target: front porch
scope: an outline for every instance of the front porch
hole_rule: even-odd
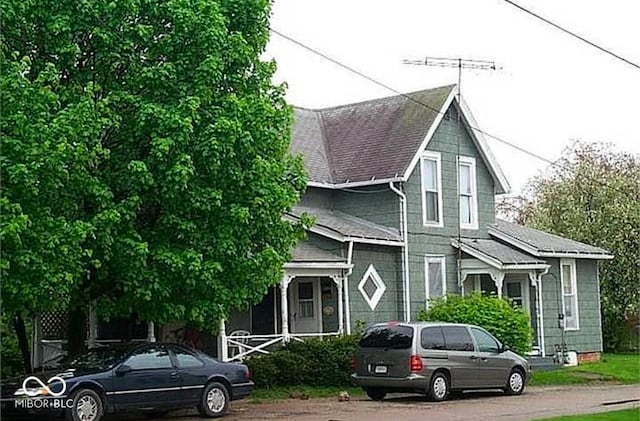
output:
[[[334,336],[350,333],[350,324],[348,279],[352,266],[346,259],[315,247],[308,243],[297,246],[293,262],[285,264],[285,273],[279,285],[270,289],[262,301],[246,310],[231,314],[228,320],[221,322],[219,337],[218,356],[222,361],[241,361],[247,356],[259,354],[268,354],[274,348],[293,340],[302,341],[308,338]]]

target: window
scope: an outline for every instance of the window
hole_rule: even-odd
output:
[[[427,304],[428,306],[428,300],[437,298],[445,295],[446,291],[445,262],[445,256],[428,256],[425,257],[425,284]]]
[[[370,265],[358,285],[358,289],[372,310],[374,310],[386,290],[386,286],[372,264]]]
[[[421,333],[421,345],[423,349],[440,350],[446,349],[445,344],[444,337],[442,331],[440,327],[429,327],[423,329]]]
[[[561,273],[562,297],[564,312],[564,326],[565,330],[579,330],[579,325],[578,304],[576,270],[575,260],[571,259],[561,259]]]
[[[176,347],[174,351],[176,356],[177,361],[180,368],[192,368],[201,367],[205,364],[196,357],[187,351],[181,348]]]
[[[500,351],[500,346],[494,337],[485,331],[480,329],[475,328],[471,328],[480,352],[499,353]]]
[[[443,226],[442,205],[441,170],[441,157],[439,153],[435,152],[425,151],[422,158],[422,164],[421,168],[422,178],[422,187],[423,225]]]
[[[359,343],[359,346],[365,348],[405,349],[412,347],[413,337],[413,328],[408,326],[393,325],[377,325],[367,329]]]
[[[523,295],[522,286],[520,282],[507,282],[506,287],[507,297],[510,299],[514,306],[522,308],[523,306]]]
[[[459,156],[458,161],[459,202],[460,228],[474,229],[478,229],[477,206],[475,158]]]
[[[446,349],[453,351],[474,351],[475,348],[471,337],[466,327],[462,326],[444,326],[442,330],[444,337]]]
[[[312,282],[298,282],[298,316],[301,318],[314,318],[314,295],[313,291],[314,287]]]
[[[163,368],[171,368],[172,364],[167,350],[161,346],[151,346],[153,347],[144,348],[135,352],[126,362],[125,364],[129,366],[134,370],[154,369]]]

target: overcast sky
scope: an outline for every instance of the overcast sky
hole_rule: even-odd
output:
[[[565,147],[577,140],[612,142],[619,150],[640,153],[640,70],[615,59],[529,16],[500,0],[419,0],[411,1],[317,0],[275,0],[271,22],[272,27],[398,90],[408,92],[456,83],[458,70],[404,65],[402,59],[422,59],[426,56],[470,58],[495,61],[503,69],[496,71],[467,71],[463,73],[462,92],[481,128],[488,132],[552,160],[557,159]],[[287,98],[294,105],[315,108],[344,104],[393,94],[273,34],[265,57],[277,59],[278,67],[275,81],[288,83]],[[520,4],[570,29],[636,63],[640,63],[640,2],[636,0],[610,0],[605,2],[590,0],[515,0]],[[518,193],[529,179],[547,168],[547,164],[488,138],[489,143],[511,184],[513,193]]]

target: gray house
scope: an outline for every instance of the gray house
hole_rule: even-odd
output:
[[[457,101],[454,85],[414,93],[318,110],[296,108],[292,137],[292,152],[303,155],[309,175],[308,189],[298,206],[285,216],[294,220],[306,213],[316,217],[316,224],[309,230],[307,239],[297,246],[280,285],[272,289],[260,304],[231,316],[222,327],[219,356],[225,359],[237,359],[266,349],[277,342],[352,332],[359,325],[391,320],[412,321],[431,299],[450,293],[469,294],[476,290],[508,297],[529,314],[534,335],[534,355],[551,355],[563,341],[583,359],[597,358],[602,350],[598,260],[613,258],[606,250],[496,219],[495,196],[509,191],[509,184],[481,133],[468,127],[478,127],[466,103]]]

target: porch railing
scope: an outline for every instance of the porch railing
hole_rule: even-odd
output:
[[[226,361],[236,361],[240,362],[249,355],[269,354],[276,348],[288,342],[293,341],[303,342],[307,339],[312,338],[316,338],[340,336],[340,332],[329,332],[327,333],[302,333],[276,334],[236,336],[221,336],[222,344],[226,351],[220,358]]]

